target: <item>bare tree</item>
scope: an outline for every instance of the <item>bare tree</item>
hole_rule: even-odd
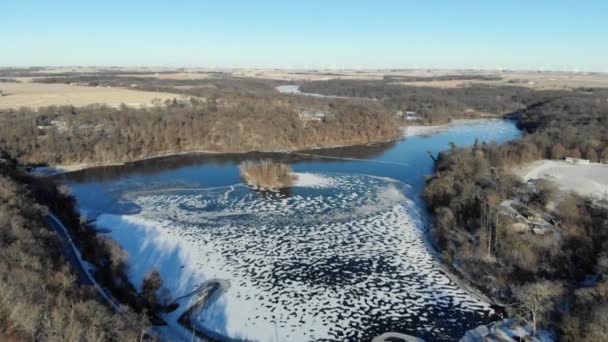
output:
[[[561,284],[556,283],[546,280],[536,282],[514,288],[514,294],[518,302],[515,308],[518,316],[531,326],[533,335],[536,334],[538,325],[543,321],[546,312],[551,309],[554,304],[555,299],[559,297],[563,294],[564,290]]]

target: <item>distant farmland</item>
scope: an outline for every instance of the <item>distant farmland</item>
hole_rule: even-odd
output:
[[[83,106],[91,104],[100,103],[115,107],[124,104],[131,106],[150,106],[156,98],[162,101],[182,97],[176,94],[142,91],[120,88],[77,86],[79,85],[59,84],[17,83],[0,83],[0,89],[5,96],[0,96],[0,109],[17,108],[23,106],[35,108],[52,105],[64,105]]]

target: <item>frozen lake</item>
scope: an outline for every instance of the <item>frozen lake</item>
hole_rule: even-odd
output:
[[[193,326],[231,339],[268,341],[365,340],[388,331],[402,332],[429,340],[454,340],[467,330],[490,320],[492,310],[488,304],[473,297],[453,283],[438,267],[426,239],[428,215],[419,196],[424,186],[424,175],[432,172],[432,160],[428,154],[447,149],[450,141],[459,146],[471,145],[475,140],[500,142],[518,137],[520,133],[511,121],[489,120],[455,124],[431,136],[416,136],[394,142],[369,146],[328,149],[289,154],[191,155],[149,160],[121,166],[85,170],[60,176],[69,183],[83,213],[92,218],[128,251],[133,283],[139,285],[144,274],[154,266],[160,270],[166,285],[175,297],[185,294],[207,281],[218,279],[227,284],[191,316]],[[240,161],[271,158],[290,163],[299,176],[296,186],[277,193],[254,191],[243,185],[238,169]],[[179,309],[167,317],[171,326],[195,298],[182,301]]]

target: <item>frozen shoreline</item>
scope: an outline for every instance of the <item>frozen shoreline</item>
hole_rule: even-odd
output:
[[[472,125],[477,124],[482,122],[486,122],[494,120],[504,120],[502,119],[489,119],[464,119],[452,120],[450,123],[438,125],[414,125],[406,126],[402,127],[403,136],[406,138],[408,137],[421,136],[428,136],[441,133],[460,126]]]
[[[242,155],[250,153],[294,153],[304,151],[338,148],[346,147],[363,146],[389,142],[401,139],[404,137],[399,137],[394,139],[380,140],[363,143],[340,145],[318,146],[299,148],[301,149],[283,150],[279,149],[275,150],[262,150],[236,151],[227,151],[195,150],[191,150],[176,152],[170,152],[150,155],[121,162],[78,163],[74,164],[54,165],[34,167],[32,172],[44,176],[49,176],[78,171],[97,167],[120,166],[143,161],[148,160],[170,157],[184,155]]]

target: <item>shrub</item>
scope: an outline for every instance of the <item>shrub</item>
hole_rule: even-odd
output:
[[[281,163],[276,163],[269,160],[264,160],[259,162],[246,162],[240,166],[241,175],[249,185],[259,188],[276,190],[277,189],[292,186],[296,178],[291,169],[288,165]]]

